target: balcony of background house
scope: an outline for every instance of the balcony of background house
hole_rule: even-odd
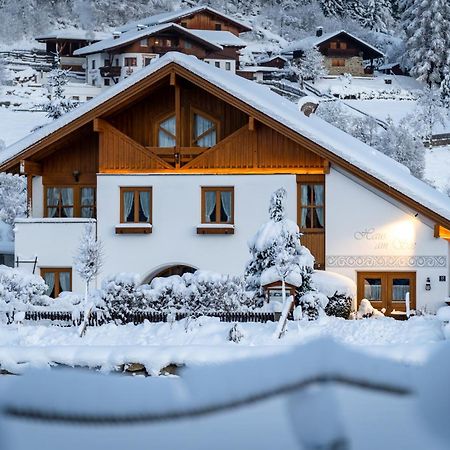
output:
[[[121,72],[122,68],[121,66],[104,66],[99,68],[101,77],[112,78],[112,77],[116,78],[121,76]]]

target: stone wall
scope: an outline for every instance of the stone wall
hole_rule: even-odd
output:
[[[345,58],[345,66],[341,66],[335,67],[332,66],[332,58],[325,57],[325,65],[330,75],[340,75],[344,73],[349,73],[354,76],[365,76],[364,72],[363,61],[362,57],[357,56],[349,58]]]

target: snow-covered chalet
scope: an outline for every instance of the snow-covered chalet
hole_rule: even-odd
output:
[[[0,170],[27,174],[31,217],[16,222],[15,257],[17,261],[37,259],[37,270],[45,279],[54,280],[51,294],[55,296],[62,290],[83,291],[83,282],[71,268],[84,223],[95,218],[105,255],[103,275],[119,272],[137,272],[144,283],[157,276],[166,276],[202,268],[224,273],[240,274],[248,258],[247,241],[267,218],[267,206],[271,193],[281,186],[288,191],[288,215],[297,222],[303,234],[302,241],[316,257],[316,268],[339,273],[352,278],[358,285],[358,301],[366,297],[378,308],[386,307],[387,312],[404,310],[406,293],[410,293],[411,307],[432,310],[449,296],[450,199],[411,175],[408,169],[315,116],[306,116],[292,103],[263,86],[180,53],[170,53],[83,105],[3,151],[0,156]]]

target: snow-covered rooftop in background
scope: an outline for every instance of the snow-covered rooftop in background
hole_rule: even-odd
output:
[[[174,11],[162,13],[146,17],[136,21],[128,23],[116,29],[119,31],[124,32],[133,29],[139,26],[150,26],[175,21],[195,13],[207,11],[213,14],[221,16],[234,23],[238,24],[243,27],[248,29],[250,32],[251,28],[250,25],[246,22],[238,20],[233,17],[221,12],[207,6],[196,6],[196,7],[181,9]]]
[[[58,39],[74,40],[78,40],[99,41],[111,37],[111,33],[103,32],[94,32],[78,29],[60,29],[62,30],[57,30],[37,36],[35,40],[39,41],[43,40]]]
[[[285,69],[281,69],[276,67],[268,66],[261,66],[255,65],[253,66],[245,66],[239,69],[238,68],[239,72],[251,72],[249,73],[258,72],[273,72],[282,71]]]
[[[83,55],[101,52],[107,50],[120,47],[145,37],[153,35],[157,33],[171,29],[173,29],[185,35],[191,36],[193,40],[200,41],[217,50],[222,50],[222,47],[214,41],[207,39],[196,34],[190,30],[173,23],[163,24],[154,26],[140,30],[133,30],[125,32],[117,38],[112,37],[74,51],[74,55]]]
[[[175,63],[249,105],[269,117],[281,123],[326,149],[354,166],[375,177],[395,189],[450,221],[450,198],[413,176],[392,159],[314,115],[307,117],[299,111],[295,104],[273,92],[269,88],[203,62],[194,57],[175,52],[170,52],[151,64],[84,104],[4,150],[0,155],[0,165],[18,156],[28,148],[88,112],[93,110],[115,96],[171,63]]]
[[[380,50],[363,40],[348,32],[344,30],[340,30],[335,32],[322,34],[321,36],[310,36],[303,39],[297,40],[285,47],[284,52],[291,52],[297,50],[307,50],[319,45],[340,34],[343,33],[358,41],[372,50],[378,53],[382,56],[385,56]]]
[[[247,43],[232,33],[228,31],[202,30],[192,29],[188,29],[191,33],[205,40],[206,41],[213,42],[219,45],[223,46],[246,47]]]
[[[262,64],[270,62],[278,58],[286,62],[289,61],[287,60],[289,59],[282,55],[274,55],[270,56],[264,56],[256,59],[257,64]]]

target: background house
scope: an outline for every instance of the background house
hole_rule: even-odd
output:
[[[323,30],[320,26],[316,31],[316,35],[299,40],[289,45],[284,51],[285,54],[290,54],[294,60],[301,58],[304,52],[309,49],[316,47],[324,55],[325,65],[330,75],[340,75],[345,73],[349,73],[354,76],[362,76],[373,73],[374,64],[374,60],[384,58],[384,54],[373,46],[344,30],[331,33],[323,33]]]

